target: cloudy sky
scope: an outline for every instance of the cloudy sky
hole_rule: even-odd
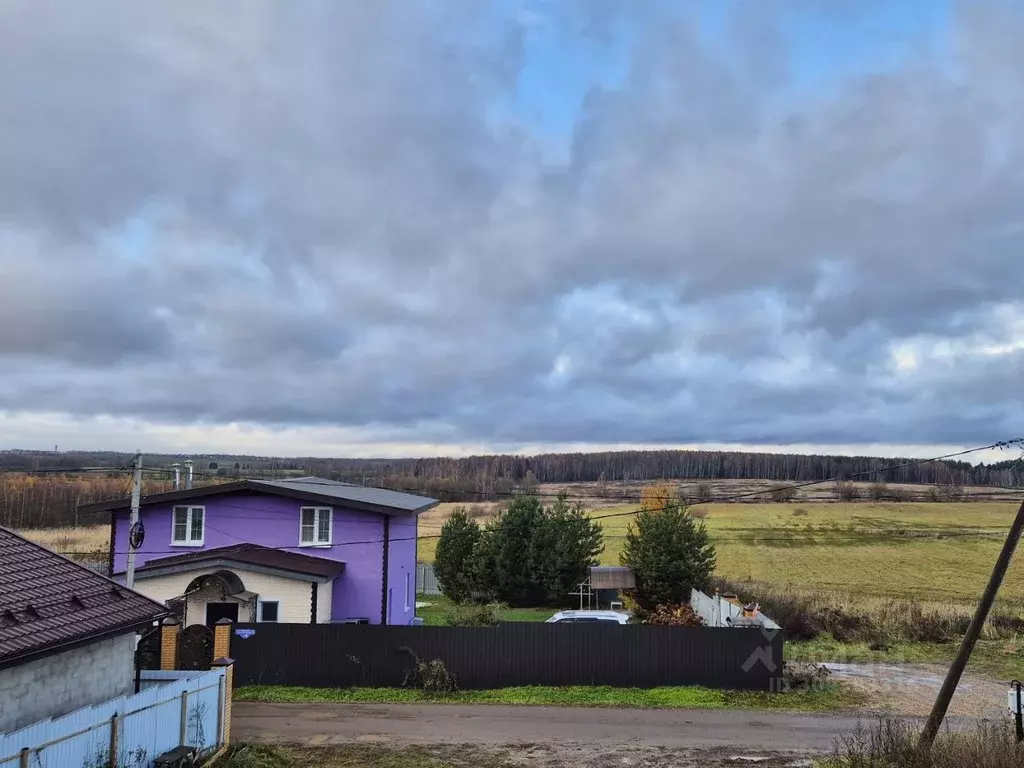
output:
[[[376,0],[160,2],[125,0],[0,0],[0,446],[379,455],[622,445],[730,445],[916,452],[1014,438],[1024,432],[1024,10],[1021,3],[863,0]]]

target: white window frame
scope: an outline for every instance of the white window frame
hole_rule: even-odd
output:
[[[205,537],[206,507],[201,505],[173,505],[172,510],[171,533],[171,546],[180,547],[204,547]],[[186,540],[180,541],[175,539],[176,519],[176,512],[180,509],[186,510]],[[193,510],[201,510],[202,516],[202,530],[200,538],[197,540],[191,539],[193,514]]]
[[[410,608],[410,574],[407,570],[405,573],[405,613],[409,612]]]
[[[304,506],[299,509],[299,547],[328,547],[332,546],[333,538],[333,507],[326,507]],[[303,519],[305,510],[314,510],[314,541],[308,542],[304,542],[302,538]],[[320,529],[320,519],[323,514],[327,514],[328,524],[328,537],[326,542],[316,540]]]
[[[282,623],[282,600],[275,598],[259,598],[257,605],[257,610],[256,623],[264,623],[263,612],[263,607],[264,603],[274,603],[277,605],[278,615],[276,621],[266,623]]]

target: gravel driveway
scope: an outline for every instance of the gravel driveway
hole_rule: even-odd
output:
[[[851,664],[827,663],[827,667],[832,671],[832,679],[841,681],[868,695],[871,709],[882,709],[906,716],[928,716],[947,670],[944,665],[914,664],[897,665],[889,664]],[[970,718],[1000,718],[1006,716],[1006,707],[1008,683],[965,673],[951,702],[949,715]]]

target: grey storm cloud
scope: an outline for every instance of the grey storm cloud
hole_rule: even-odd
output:
[[[921,51],[883,73],[850,76],[819,92],[797,93],[778,19],[788,4],[748,3],[727,26],[725,44],[706,48],[691,18],[658,4],[528,3],[511,15],[469,0],[441,3],[232,0],[217,3],[15,0],[0,4],[5,66],[0,67],[0,410],[130,415],[158,421],[348,426],[369,430],[419,429],[424,440],[503,442],[713,442],[816,443],[989,441],[1019,430],[1024,414],[1018,388],[1024,359],[1024,78],[1024,16],[1003,4],[965,4],[953,15],[950,58]],[[565,159],[552,159],[531,124],[495,114],[495,105],[514,88],[531,28],[541,22],[609,46],[617,12],[637,35],[623,82],[588,94]],[[928,354],[936,339],[953,346],[949,354]],[[857,3],[828,6],[853,15]]]

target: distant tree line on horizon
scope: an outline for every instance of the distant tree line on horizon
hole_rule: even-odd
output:
[[[599,492],[611,497],[621,492],[620,486],[666,480],[761,480],[796,483],[855,475],[864,482],[922,484],[956,487],[975,485],[1010,487],[1024,485],[1024,463],[1016,458],[993,464],[946,461],[920,464],[886,472],[885,468],[911,460],[872,457],[685,450],[655,450],[556,454],[525,456],[507,454],[458,458],[377,459],[285,458],[214,454],[193,455],[197,485],[240,477],[268,478],[309,474],[365,485],[425,492],[444,501],[477,501],[502,499],[514,491],[531,490],[539,483],[595,482]],[[113,452],[0,451],[0,480],[0,525],[11,527],[43,527],[74,524],[78,505],[127,494],[127,473],[119,471],[131,461],[132,454]],[[48,470],[73,469],[85,466],[109,466],[112,472],[88,475],[19,475],[10,469]],[[144,467],[159,468],[185,460],[187,455],[146,455]],[[170,490],[170,476],[146,478],[145,493]]]
[[[851,477],[868,482],[1009,486],[1024,485],[1024,459],[1014,458],[991,464],[950,461],[932,462],[886,471],[887,467],[914,461],[906,458],[885,458],[865,456],[782,454],[731,451],[680,450],[640,450],[581,453],[550,453],[531,456],[500,454],[452,458],[447,457],[394,459],[297,457],[293,458],[221,454],[146,454],[144,467],[158,468],[193,458],[197,477],[216,475],[225,479],[240,475],[270,478],[287,474],[313,474],[365,485],[381,485],[383,480],[422,483],[433,480],[472,482],[478,490],[488,490],[501,480],[515,488],[530,477],[541,483],[600,482],[611,484],[645,483],[661,480],[763,480],[799,482]],[[0,470],[26,469],[39,470],[93,466],[126,467],[133,454],[117,452],[55,452],[0,450]]]
[[[989,465],[957,461],[934,462],[885,471],[888,467],[913,461],[909,459],[853,456],[780,454],[721,451],[660,450],[589,453],[545,454],[534,456],[499,455],[478,456],[456,459],[444,458],[382,460],[315,459],[305,460],[310,468],[320,465],[339,479],[354,482],[373,477],[415,484],[438,480],[471,481],[480,490],[487,490],[500,481],[508,481],[517,486],[530,477],[540,483],[595,482],[609,484],[647,483],[662,480],[767,480],[783,482],[801,482],[856,476],[859,481],[919,484],[932,484],[1014,486],[1024,481],[1024,463],[1014,459]]]
[[[919,484],[949,487],[980,486],[1014,487],[1024,483],[1024,463],[1015,459],[989,465],[955,461],[933,462],[887,471],[888,467],[913,461],[908,459],[887,459],[868,457],[753,453],[714,451],[625,451],[600,453],[546,454],[530,457],[506,455],[484,456],[455,459],[356,460],[310,460],[309,471],[349,482],[426,492],[443,501],[464,501],[467,492],[480,500],[498,499],[515,490],[531,490],[540,483],[596,483],[599,495],[616,496],[624,486],[668,480],[710,481],[715,480],[759,480],[797,483],[855,476],[857,482]]]

